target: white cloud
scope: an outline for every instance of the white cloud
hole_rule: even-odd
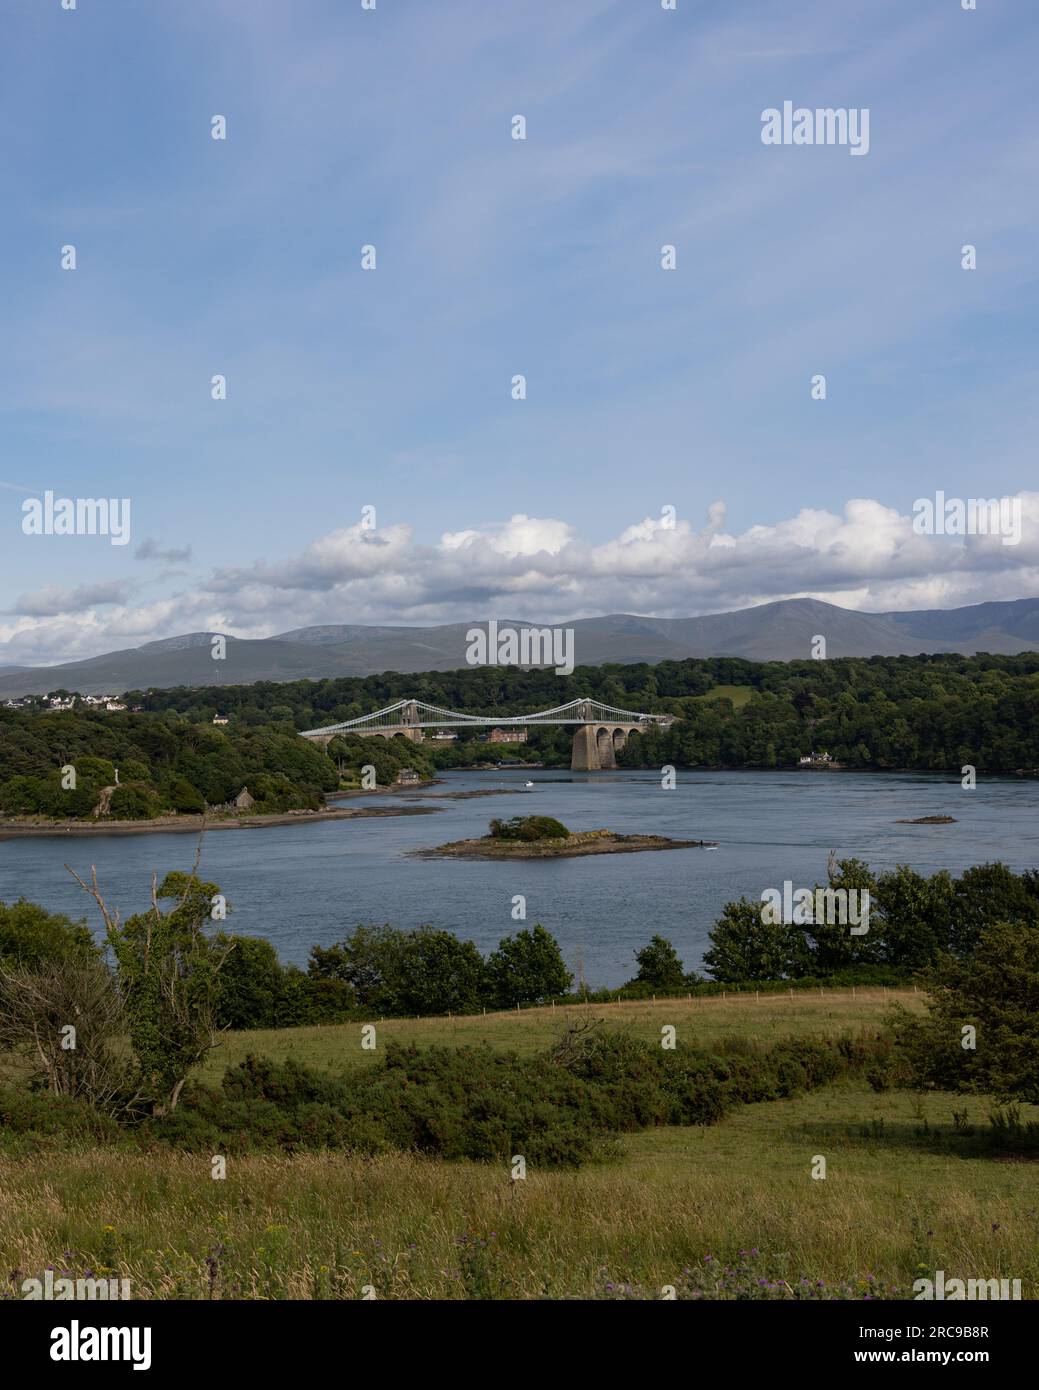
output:
[[[911,516],[867,498],[850,499],[840,513],[806,508],[789,517],[735,534],[724,531],[725,506],[712,504],[707,525],[698,528],[681,516],[669,527],[661,516],[637,519],[614,538],[590,544],[565,520],[516,514],[506,521],[446,533],[436,545],[418,544],[411,526],[400,524],[371,532],[358,526],[333,530],[284,560],[215,571],[199,585],[150,604],[133,605],[120,583],[83,586],[70,592],[45,589],[19,599],[16,622],[0,627],[2,660],[30,664],[64,661],[187,631],[220,630],[242,637],[261,637],[298,626],[335,622],[416,624],[476,620],[497,614],[545,622],[619,611],[668,616],[691,616],[806,595],[864,611],[951,607],[992,599],[1011,599],[1039,594],[1039,493],[1021,493],[1021,544],[1004,546],[998,536],[934,537],[914,534]]]
[[[28,617],[46,617],[83,612],[98,606],[113,604],[123,604],[127,602],[132,589],[130,584],[120,579],[91,584],[81,585],[71,590],[60,590],[52,586],[45,586],[34,592],[20,595],[15,602],[15,612]]]

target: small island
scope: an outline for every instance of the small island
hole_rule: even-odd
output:
[[[676,840],[663,836],[639,834],[623,834],[604,829],[582,832],[572,832],[554,817],[537,815],[504,820],[491,820],[488,835],[479,838],[452,842],[434,848],[412,851],[412,856],[426,858],[468,858],[501,860],[576,857],[587,855],[716,846],[717,842],[701,840]]]
[[[911,819],[901,819],[895,822],[898,824],[917,824],[924,825],[956,823],[956,818],[946,815],[932,815]]]

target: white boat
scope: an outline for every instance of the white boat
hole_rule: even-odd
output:
[[[525,788],[529,789],[534,787],[535,785],[533,781],[529,780],[525,782]]]

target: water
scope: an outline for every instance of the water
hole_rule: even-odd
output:
[[[283,960],[304,965],[312,944],[328,945],[360,923],[389,923],[404,929],[426,923],[452,930],[488,952],[503,936],[539,921],[556,936],[572,969],[580,953],[589,985],[617,986],[635,973],[633,953],[657,932],[671,938],[688,968],[699,968],[709,931],[726,901],[791,881],[797,887],[824,881],[828,852],[860,857],[878,869],[904,862],[926,873],[1000,859],[1016,870],[1039,866],[1039,781],[982,778],[974,792],[961,789],[959,778],[940,774],[868,774],[832,772],[680,772],[677,788],[663,792],[658,775],[640,771],[586,774],[547,769],[448,773],[438,788],[371,797],[371,804],[440,806],[437,814],[212,832],[204,845],[201,872],[220,885],[233,909],[230,924],[236,931],[268,937]],[[0,841],[0,899],[23,897],[96,924],[97,911],[62,866],[68,862],[85,878],[94,863],[107,900],[125,915],[148,905],[151,873],[192,867],[197,837],[169,834]],[[407,858],[406,851],[486,833],[488,819],[536,812],[556,816],[575,831],[599,828],[719,841],[718,848],[508,863]],[[897,825],[896,820],[935,814],[956,816],[957,824],[938,826]],[[439,800],[432,793],[490,788],[502,794],[469,799]],[[512,921],[512,898],[527,897],[527,923]],[[532,793],[519,792],[528,778],[536,783]]]

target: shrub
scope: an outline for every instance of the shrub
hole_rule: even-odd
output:
[[[65,915],[50,913],[37,905],[21,899],[13,904],[0,903],[0,963],[38,968],[44,964],[68,959],[87,960],[98,957],[99,950],[89,929],[82,921],[75,923]]]
[[[159,815],[162,809],[155,789],[144,783],[135,782],[118,786],[111,796],[109,811],[112,818],[128,820],[150,819]]]
[[[661,1124],[713,1125],[734,1105],[789,1096],[866,1065],[875,1054],[872,1039],[843,1044],[821,1039],[795,1039],[768,1050],[737,1039],[708,1054],[681,1047],[669,1052],[621,1032],[578,1026],[569,1030],[552,1051],[531,1058],[479,1047],[421,1049],[390,1042],[381,1063],[336,1076],[253,1056],[225,1073],[220,1091],[189,1084],[175,1113],[147,1121],[142,1135],[181,1148],[228,1152],[345,1148],[367,1153],[409,1149],[443,1158],[506,1162],[517,1152],[538,1166],[574,1166],[613,1155],[615,1135]]]
[[[173,810],[182,814],[197,814],[205,811],[206,805],[204,797],[187,779],[174,775],[167,784],[164,794],[166,800]]]
[[[115,1121],[100,1113],[84,1100],[71,1097],[0,1086],[0,1139],[12,1135],[54,1136],[66,1140],[92,1144],[117,1140],[122,1133]]]
[[[515,817],[508,820],[495,819],[490,822],[490,833],[492,837],[505,840],[532,841],[547,839],[568,839],[571,833],[560,821],[552,817],[541,815],[534,815],[525,817]]]

